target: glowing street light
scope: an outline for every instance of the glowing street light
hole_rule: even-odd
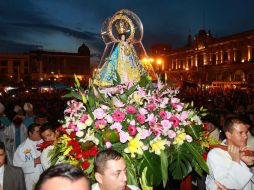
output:
[[[157,58],[156,63],[159,65],[161,65],[163,62],[161,58]]]

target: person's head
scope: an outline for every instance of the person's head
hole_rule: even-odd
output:
[[[18,105],[15,105],[13,110],[17,116],[18,115],[23,116],[23,112],[22,108]]]
[[[33,114],[33,105],[30,103],[25,103],[23,107],[24,110],[28,116],[32,116]]]
[[[0,141],[0,167],[5,164],[6,164],[7,159],[6,158],[6,151],[4,143]]]
[[[126,39],[126,37],[124,33],[120,34],[119,33],[119,37],[121,41],[125,41]]]
[[[23,120],[23,117],[20,115],[15,115],[12,121],[15,126],[18,127],[22,124]]]
[[[225,123],[223,128],[225,135],[227,139],[227,144],[232,145],[239,147],[239,148],[244,147],[247,145],[247,141],[248,137],[247,136],[249,125],[246,124],[245,119],[244,121],[241,117],[237,117],[230,117],[225,120]]]
[[[101,190],[121,190],[125,189],[127,181],[126,170],[126,166],[125,161],[122,155],[118,152],[114,150],[110,149],[106,150],[104,150],[98,153],[95,158],[94,163],[94,169],[96,181],[97,181],[99,185]]]
[[[30,125],[29,125],[27,130],[27,134],[30,140],[31,139],[33,141],[37,141],[41,140],[40,131],[40,125],[39,125],[35,123],[34,123]]]
[[[48,123],[43,124],[40,128],[40,134],[41,136],[44,141],[55,141],[57,136],[56,133],[55,129]]]
[[[47,115],[45,113],[41,113],[35,117],[35,123],[41,125],[42,125],[48,122]]]
[[[82,170],[79,168],[75,166],[68,164],[58,164],[60,165],[53,166],[49,168],[41,174],[39,179],[36,185],[35,186],[35,190],[86,190],[90,190],[90,183],[88,179],[85,176]]]

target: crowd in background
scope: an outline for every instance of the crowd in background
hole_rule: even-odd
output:
[[[225,119],[228,115],[236,114],[237,115],[242,115],[249,119],[253,124],[254,120],[254,91],[245,91],[238,89],[202,89],[196,88],[190,87],[192,88],[180,88],[178,96],[182,102],[194,102],[194,106],[198,108],[202,106],[208,109],[209,116],[204,119],[212,120],[214,124],[218,127],[222,127]],[[63,114],[67,104],[66,105],[67,99],[62,97],[69,91],[53,91],[46,93],[41,93],[37,91],[19,93],[14,96],[9,94],[2,94],[0,97],[0,101],[5,107],[5,114],[11,121],[15,115],[14,109],[15,105],[23,106],[25,102],[30,102],[33,106],[35,115],[42,114],[47,115],[48,121],[54,126],[59,125],[58,121],[63,119]]]
[[[33,118],[33,121],[40,124],[40,119],[47,121],[52,126],[56,128],[60,125],[59,121],[64,119],[64,109],[66,108],[68,99],[62,97],[69,91],[52,91],[45,93],[34,91],[30,92],[23,92],[15,94],[1,94],[0,99],[0,118],[4,116],[9,120],[9,124],[5,128],[11,127],[9,126],[24,125],[20,129],[24,128],[28,129],[27,118]],[[209,114],[202,120],[213,124],[214,128],[217,128],[218,131],[222,131],[225,118],[231,115],[238,115],[245,118],[251,127],[250,128],[252,131],[254,120],[254,91],[245,91],[238,89],[211,89],[185,88],[180,88],[178,96],[182,102],[194,102],[194,106],[198,108],[201,107],[207,108]],[[4,123],[1,121],[0,126],[1,126],[0,131],[5,131],[5,135],[8,134],[8,130],[2,128]],[[18,146],[18,143],[13,150],[9,153],[10,157],[13,157],[15,151]],[[8,154],[8,142],[6,140],[7,152]],[[32,113],[28,112],[32,107]],[[20,145],[22,139],[18,139]],[[26,133],[23,138],[27,138]],[[4,141],[2,138],[0,141]],[[198,186],[202,188],[202,185]]]

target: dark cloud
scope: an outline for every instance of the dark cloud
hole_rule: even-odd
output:
[[[100,36],[101,27],[106,18],[113,15],[117,11],[121,9],[129,9],[138,15],[142,22],[144,27],[144,36],[143,43],[147,49],[154,43],[168,43],[175,47],[179,47],[185,45],[188,34],[196,35],[201,28],[209,30],[217,37],[233,34],[254,28],[254,10],[253,12],[254,0],[248,0],[243,1],[235,0],[216,0],[210,1],[188,0],[176,1],[162,0],[158,1],[150,0],[122,0],[118,1],[112,0],[76,0],[72,1],[66,0],[2,0],[0,3],[0,40],[6,40],[15,43],[23,48],[22,44],[28,44],[25,50],[32,44],[35,47],[42,47],[46,49],[53,49],[46,44],[51,44],[39,36],[54,36],[58,33],[64,37],[69,37],[77,46],[84,42],[90,48],[93,55],[102,54],[105,46]],[[68,43],[61,49],[56,49],[56,51],[67,51]],[[7,48],[7,43],[5,42]]]
[[[9,52],[20,53],[27,52],[33,50],[43,49],[43,47],[39,45],[29,44],[19,43],[14,41],[4,40],[0,40],[0,52],[8,53]]]
[[[30,28],[31,30],[35,29],[39,30],[48,31],[50,34],[50,31],[59,32],[61,32],[73,37],[78,38],[84,40],[98,40],[99,38],[99,34],[94,33],[86,31],[79,31],[68,28],[55,25],[49,24],[36,24],[18,23],[10,23],[13,25],[22,27],[26,28]]]

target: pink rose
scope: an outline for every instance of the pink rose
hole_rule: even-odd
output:
[[[157,108],[156,107],[155,103],[151,103],[147,105],[147,110],[149,111],[153,111]]]
[[[159,113],[159,115],[163,120],[167,119],[167,113],[164,111],[162,109]]]
[[[145,115],[149,112],[145,109],[143,108],[140,108],[139,111],[140,114]]]
[[[88,118],[88,116],[89,115],[85,114],[80,118],[80,122],[85,123],[85,122]]]
[[[111,142],[106,142],[106,147],[107,149],[111,148],[112,145]]]
[[[176,132],[172,131],[174,130],[169,130],[168,133],[168,137],[172,139],[172,138],[176,137]]]
[[[144,124],[145,122],[145,116],[141,114],[137,114],[136,117],[137,119],[140,124]]]
[[[101,129],[105,128],[105,127],[107,124],[106,120],[102,119],[100,120],[96,120],[94,124],[96,128],[97,129]]]
[[[137,111],[135,107],[133,106],[127,106],[126,111],[127,113],[131,114],[135,114]]]
[[[104,119],[102,118],[106,115],[103,109],[102,108],[98,108],[94,110],[93,114],[96,119]]]

